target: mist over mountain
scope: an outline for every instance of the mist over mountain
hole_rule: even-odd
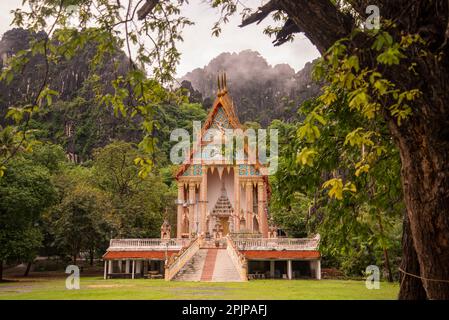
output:
[[[217,76],[219,72],[226,71],[229,91],[234,101],[241,122],[250,121],[256,121],[266,126],[274,119],[288,120],[294,115],[299,105],[306,100],[318,95],[321,86],[312,80],[313,63],[308,63],[301,71],[297,72],[287,64],[280,64],[272,66],[257,52],[250,50],[246,50],[239,53],[223,53],[210,61],[208,65],[203,68],[197,68],[183,76],[180,80],[190,82],[193,89],[197,90],[203,95],[205,108],[210,106],[215,96],[217,88]]]

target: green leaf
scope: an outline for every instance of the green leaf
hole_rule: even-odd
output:
[[[368,173],[370,168],[371,167],[367,164],[361,166],[356,170],[355,174],[357,178],[358,177],[363,173]]]
[[[10,118],[13,119],[16,124],[20,122],[23,118],[24,114],[24,110],[20,108],[12,107],[10,107],[5,117],[6,119]]]
[[[382,64],[390,65],[397,65],[399,64],[401,59],[407,57],[399,51],[399,48],[395,46],[396,47],[391,47],[382,53],[377,57],[377,61]]]
[[[353,183],[349,182],[347,183],[346,183],[343,189],[343,191],[347,191],[352,193],[356,193],[357,191],[356,187]]]
[[[328,193],[329,197],[334,198],[338,200],[342,200],[343,198],[343,184],[342,179],[336,178],[328,180],[321,186],[325,189],[329,188],[330,189]]]
[[[317,153],[314,149],[308,148],[307,147],[303,149],[297,154],[297,163],[298,163],[304,166],[307,165],[311,167],[313,166],[313,162],[316,155],[318,155],[318,151]]]

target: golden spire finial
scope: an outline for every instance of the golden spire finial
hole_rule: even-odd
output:
[[[224,90],[227,91],[227,81],[226,72],[224,72],[223,77],[224,86]]]
[[[224,71],[220,72],[218,72],[217,78],[217,82],[218,88],[217,95],[220,97],[227,93],[227,79],[226,72]]]
[[[218,89],[217,95],[220,96],[224,95],[227,91],[226,77],[226,73],[223,71],[224,72],[219,72],[217,77]]]

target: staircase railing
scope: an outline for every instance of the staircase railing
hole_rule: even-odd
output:
[[[244,281],[248,281],[248,274],[247,261],[245,257],[238,249],[231,237],[229,235],[227,236],[226,237],[226,242],[227,244],[226,249],[231,259],[239,274],[241,280]]]
[[[177,254],[171,256],[169,260],[165,263],[165,280],[168,281],[172,280],[173,278],[181,269],[197,252],[200,248],[204,239],[201,235],[196,238],[192,240],[190,244],[186,247],[182,248]]]

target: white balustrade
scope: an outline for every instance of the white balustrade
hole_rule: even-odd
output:
[[[242,281],[247,281],[248,279],[248,275],[247,262],[245,256],[241,253],[238,250],[234,242],[230,236],[226,236],[226,238],[227,244],[226,249],[236,269],[237,270]]]
[[[198,251],[203,243],[204,239],[202,235],[190,241],[189,244],[176,254],[171,257],[167,262],[166,260],[165,269],[165,280],[170,281],[179,271]]]
[[[313,251],[318,250],[319,243],[319,239],[315,238],[238,238],[233,240],[235,244],[239,250],[292,250]]]
[[[110,239],[110,245],[107,251],[133,250],[139,251],[144,250],[178,250],[190,244],[190,240],[186,239]]]

